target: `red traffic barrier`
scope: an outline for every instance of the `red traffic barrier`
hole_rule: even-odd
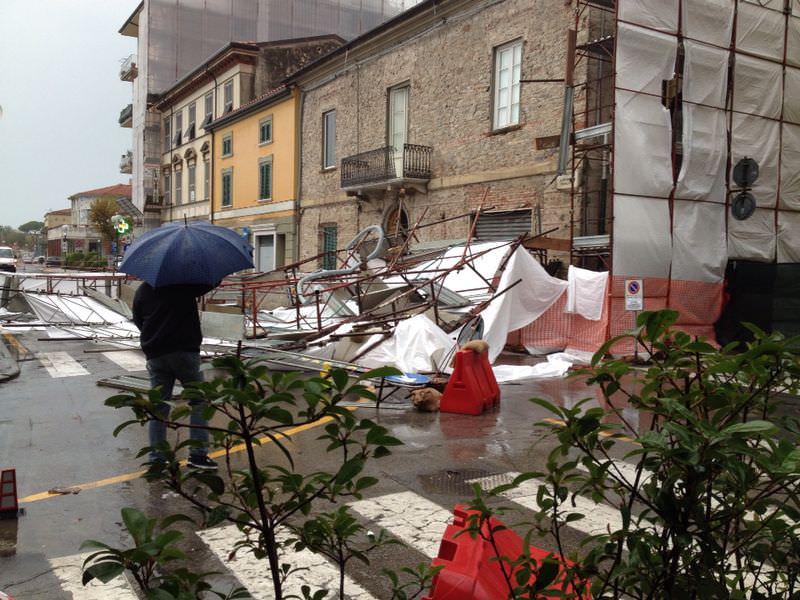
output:
[[[513,561],[523,553],[523,539],[514,532],[505,528],[501,522],[492,517],[482,525],[482,534],[488,537],[489,531],[494,531],[493,537],[499,551],[496,555],[493,545],[481,537],[472,538],[468,533],[457,535],[465,529],[471,512],[461,505],[456,505],[453,524],[447,526],[441,543],[438,557],[431,562],[433,566],[444,565],[434,578],[430,594],[422,600],[500,600],[508,597],[510,592],[507,581],[502,569],[510,569],[509,564],[496,560],[497,555],[504,556]],[[530,556],[540,567],[547,558],[557,560],[560,565],[558,576],[546,590],[575,593],[574,585],[562,582],[564,566],[573,564],[559,556],[536,547],[529,546]],[[588,582],[585,583],[586,590],[579,598],[591,600]],[[535,582],[538,569],[534,569],[527,585]],[[517,582],[515,571],[507,574],[512,582]]]
[[[455,353],[454,368],[446,386],[440,404],[440,412],[476,415],[491,407],[499,401],[499,388],[488,361],[487,352],[478,353],[468,348]]]
[[[15,469],[7,469],[0,471],[0,518],[16,518],[18,513],[18,505],[16,481]]]

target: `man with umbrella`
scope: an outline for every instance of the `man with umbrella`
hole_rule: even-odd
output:
[[[202,335],[196,299],[217,286],[224,276],[239,270],[252,267],[252,247],[233,231],[201,221],[168,224],[144,234],[128,250],[119,270],[144,280],[137,290],[133,304],[133,319],[140,331],[140,342],[146,358],[152,388],[160,387],[163,403],[158,407],[162,418],[166,419],[176,379],[183,384],[200,381],[200,349]],[[218,465],[207,456],[208,434],[200,406],[194,406],[190,418],[190,438],[199,443],[191,448],[187,465],[200,469],[215,469]],[[151,420],[149,426],[150,460],[161,459],[157,446],[166,438],[166,424],[160,420]]]

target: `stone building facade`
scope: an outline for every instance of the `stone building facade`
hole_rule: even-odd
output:
[[[301,175],[299,228],[301,260],[330,249],[331,236],[341,248],[363,228],[379,223],[391,235],[420,221],[428,225],[416,234],[419,242],[467,238],[478,208],[488,211],[478,223],[478,232],[487,239],[520,234],[520,226],[533,233],[552,231],[551,237],[570,239],[570,190],[559,190],[556,171],[565,86],[556,82],[526,82],[530,80],[562,78],[566,61],[566,32],[574,23],[574,13],[563,0],[428,0],[300,70],[288,82],[302,88]],[[381,168],[386,167],[384,175],[364,172]]]

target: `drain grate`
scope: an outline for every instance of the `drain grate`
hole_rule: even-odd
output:
[[[494,474],[487,470],[475,469],[463,469],[461,470],[443,470],[430,474],[420,475],[419,480],[425,492],[432,493],[442,493],[462,495],[472,494],[472,480],[481,479],[482,488],[487,489],[506,483],[510,483],[513,479],[506,473]]]

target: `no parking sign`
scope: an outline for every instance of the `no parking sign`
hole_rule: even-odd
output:
[[[631,279],[625,281],[625,309],[629,311],[639,311],[643,310],[643,283],[641,279]]]

